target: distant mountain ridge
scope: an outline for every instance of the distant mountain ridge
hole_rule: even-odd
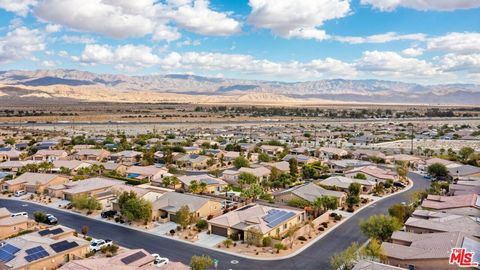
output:
[[[480,104],[480,85],[470,84],[449,84],[429,85],[369,79],[365,80],[354,80],[334,79],[300,82],[287,82],[215,78],[192,75],[180,74],[132,76],[117,74],[98,74],[85,71],[62,69],[44,70],[29,71],[13,70],[0,72],[0,84],[8,86],[37,87],[54,87],[62,86],[72,89],[84,87],[96,87],[131,92],[170,93],[174,94],[220,96],[242,96],[249,95],[262,97],[268,97],[274,100],[295,99],[316,99],[353,102],[361,102],[376,103],[380,102],[397,103],[463,104],[476,105]],[[284,98],[274,98],[276,94]]]

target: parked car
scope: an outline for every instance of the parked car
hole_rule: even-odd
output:
[[[164,257],[162,257],[158,254],[155,253],[151,255],[155,258],[154,263],[155,266],[160,267],[165,265],[169,263],[169,259]]]
[[[117,211],[115,210],[107,210],[109,211],[105,211],[101,213],[101,217],[104,218],[112,218],[117,215]]]
[[[47,214],[46,217],[45,223],[50,225],[54,225],[58,223],[58,219],[53,215],[51,214]]]
[[[112,245],[112,241],[107,239],[106,240],[100,239],[95,239],[90,242],[90,248],[89,246],[90,251],[96,252],[102,249],[103,247],[110,246]]]
[[[422,176],[426,179],[432,180],[430,179],[432,179],[432,176],[428,175],[427,175]]]
[[[26,212],[19,212],[17,213],[13,213],[12,212],[11,217],[21,216],[24,216],[28,218],[28,213]]]
[[[24,190],[18,190],[14,192],[14,196],[17,197],[18,197],[22,196],[26,194],[26,191]]]

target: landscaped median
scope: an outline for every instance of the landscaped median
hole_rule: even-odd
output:
[[[267,247],[263,247],[263,242],[258,244],[244,242],[243,245],[240,241],[235,245],[229,242],[221,242],[213,246],[200,244],[195,241],[182,239],[183,234],[178,234],[173,236],[167,233],[156,233],[151,230],[146,230],[138,226],[131,226],[124,224],[119,224],[112,220],[101,219],[97,216],[87,216],[86,217],[119,226],[125,227],[178,241],[191,244],[236,256],[259,260],[275,260],[288,258],[298,254],[333,231],[339,226],[364,209],[374,203],[387,198],[407,191],[413,186],[413,182],[409,179],[409,184],[403,189],[395,193],[386,195],[376,200],[371,200],[367,203],[363,205],[352,214],[339,219],[332,215],[335,211],[328,211],[313,221],[315,229],[313,231],[308,223],[293,232],[291,236],[287,237],[282,240],[278,239],[271,239],[272,243],[268,243]],[[29,202],[52,208],[72,214],[84,216],[83,214],[73,212],[70,210],[58,207],[53,204],[47,204],[34,201]],[[14,200],[25,201],[18,198],[3,196],[5,198]]]

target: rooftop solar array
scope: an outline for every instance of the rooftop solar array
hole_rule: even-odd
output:
[[[25,250],[25,251],[27,254],[28,255],[24,257],[27,262],[31,262],[49,256],[49,254],[43,247],[39,246],[32,248]]]
[[[15,255],[20,249],[10,244],[7,244],[0,248],[0,261],[7,262],[8,262],[15,258]]]
[[[140,251],[133,254],[121,259],[122,262],[127,265],[142,258],[146,256],[146,254],[144,252]]]
[[[56,235],[60,233],[64,232],[62,228],[58,228],[53,230],[46,229],[38,232],[40,234],[38,235],[44,236],[50,234]]]
[[[74,242],[70,242],[66,240],[60,242],[52,244],[50,246],[54,251],[58,253],[64,251],[78,246],[78,243]]]
[[[279,224],[289,219],[294,216],[295,216],[295,213],[276,209],[272,209],[268,211],[267,215],[263,217],[263,221],[267,222],[267,226],[271,227],[271,228],[275,227]]]

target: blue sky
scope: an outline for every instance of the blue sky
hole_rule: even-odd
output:
[[[68,68],[103,73],[119,73],[133,75],[179,73],[231,78],[292,81],[316,80],[334,78],[357,79],[380,79],[424,83],[480,83],[480,0],[301,0],[162,0],[0,0],[0,63],[3,69],[45,69]]]

